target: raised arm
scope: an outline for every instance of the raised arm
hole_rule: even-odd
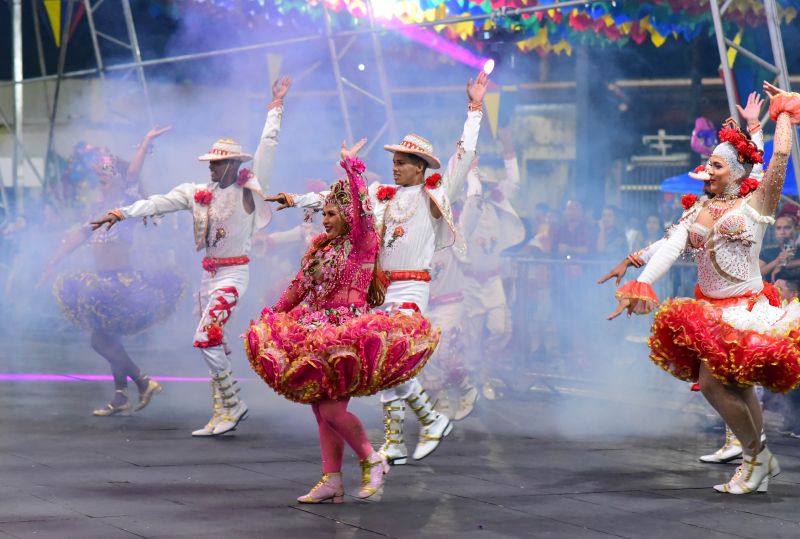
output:
[[[351,222],[350,238],[354,250],[361,252],[368,250],[373,250],[366,255],[374,255],[378,248],[377,236],[375,230],[375,222],[368,194],[366,183],[362,175],[365,170],[365,164],[357,157],[357,153],[367,140],[363,139],[348,151],[343,143],[341,152],[342,158],[341,165],[345,170],[347,177],[348,191],[351,197],[353,214]]]
[[[456,153],[450,159],[442,178],[446,194],[451,201],[458,200],[461,196],[469,169],[475,156],[481,120],[483,115],[482,111],[483,99],[488,88],[489,78],[482,70],[474,82],[470,80],[467,85],[467,94],[469,99],[468,112],[462,133],[457,145]]]
[[[126,177],[127,182],[131,183],[135,183],[139,182],[141,170],[153,140],[172,129],[170,125],[161,129],[157,124],[147,133],[138,147],[136,152],[131,160]]]
[[[510,129],[507,128],[498,129],[503,148],[503,156],[505,172],[505,179],[500,183],[500,188],[506,198],[510,200],[514,200],[519,192],[521,180],[519,170],[519,166],[514,147]]]
[[[253,170],[263,193],[268,193],[274,158],[274,154],[278,144],[278,138],[282,120],[284,99],[291,85],[291,79],[287,77],[282,77],[275,82],[272,88],[273,99],[267,107],[268,113],[254,157],[253,164]]]
[[[759,150],[764,150],[764,141],[763,130],[759,120],[760,116],[760,112],[763,104],[763,100],[757,92],[751,92],[748,97],[745,108],[737,104],[736,106],[742,120],[747,125],[747,129],[751,136],[751,138]],[[757,163],[749,176],[761,182],[763,176],[763,165]]]
[[[800,94],[795,93],[783,92],[765,81],[764,89],[771,98],[770,109],[770,116],[776,123],[773,145],[773,154],[763,180],[751,200],[750,205],[762,215],[772,216],[775,212],[779,203],[785,179],[789,155],[791,151],[793,131],[792,125],[800,124]]]
[[[463,236],[467,239],[471,238],[479,221],[483,203],[484,203],[480,191],[479,192],[468,195],[464,203],[463,208],[458,220],[459,230]]]

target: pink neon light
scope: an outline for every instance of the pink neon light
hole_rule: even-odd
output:
[[[0,381],[59,381],[64,382],[87,381],[110,381],[114,378],[109,375],[81,374],[52,374],[30,373],[0,373]],[[154,376],[151,378],[158,381],[179,382],[207,382],[211,379],[207,377],[186,377]]]
[[[449,41],[443,38],[433,31],[424,28],[411,25],[404,25],[393,23],[386,26],[427,47],[476,69],[483,69],[489,58],[479,56],[467,49]]]

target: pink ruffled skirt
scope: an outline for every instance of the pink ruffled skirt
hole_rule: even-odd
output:
[[[266,308],[258,321],[252,321],[245,335],[245,350],[254,371],[276,392],[295,402],[310,403],[325,399],[335,400],[344,398],[371,395],[407,381],[416,375],[424,366],[439,342],[439,330],[432,327],[429,321],[418,313],[409,314],[376,312],[359,314],[354,310],[344,308],[315,311],[302,307],[287,313],[279,313]]]

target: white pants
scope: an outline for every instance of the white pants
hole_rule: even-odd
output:
[[[249,268],[247,264],[220,268],[214,275],[208,272],[204,272],[198,296],[198,306],[201,310],[200,320],[194,338],[194,346],[199,348],[211,374],[230,370],[231,363],[228,357],[230,351],[226,345],[228,333],[227,326],[230,319],[249,283]]]
[[[465,381],[468,373],[468,363],[465,353],[464,341],[467,337],[465,333],[465,312],[463,302],[459,300],[450,303],[434,304],[429,311],[429,318],[432,324],[439,327],[441,331],[441,335],[438,347],[426,365],[420,377],[425,388],[438,390],[457,387]]]
[[[466,347],[472,357],[473,367],[486,366],[483,359],[496,357],[499,352],[503,350],[510,340],[512,332],[511,312],[508,306],[501,276],[494,276],[484,283],[468,276],[465,280],[464,303],[466,312],[465,329],[465,341]]]
[[[428,308],[430,289],[430,283],[422,281],[396,281],[389,284],[384,303],[375,309],[386,311],[397,310],[405,303],[415,303],[421,312],[424,316]],[[400,399],[406,399],[414,393],[415,389],[421,387],[416,377],[404,383],[380,392],[381,402],[385,403]]]

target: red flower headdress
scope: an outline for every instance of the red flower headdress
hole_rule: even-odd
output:
[[[746,136],[732,119],[728,119],[719,132],[719,139],[721,143],[729,143],[737,150],[739,163],[758,164],[763,164],[763,151],[758,149],[755,143]]]
[[[746,196],[757,189],[759,185],[758,181],[752,178],[748,178],[743,180],[740,186],[740,194],[742,197]]]

